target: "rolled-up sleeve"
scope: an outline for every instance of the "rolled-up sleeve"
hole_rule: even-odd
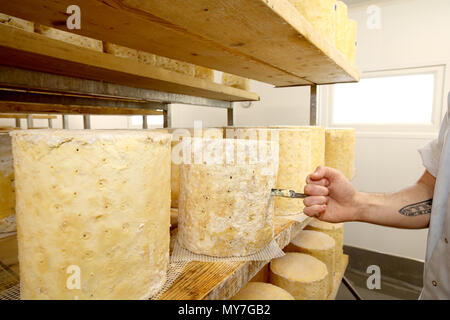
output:
[[[428,143],[422,147],[418,150],[421,156],[424,167],[435,177],[437,176],[441,154],[444,143],[445,134],[448,124],[448,115],[446,115],[443,120],[441,125],[439,137],[436,139]]]

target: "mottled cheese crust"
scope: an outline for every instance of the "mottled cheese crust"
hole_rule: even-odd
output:
[[[7,232],[11,232],[16,230],[15,213],[15,197],[14,178],[13,159],[11,143],[11,138],[7,132],[0,132],[0,233]]]
[[[327,268],[324,263],[311,255],[294,252],[288,252],[285,256],[272,260],[270,264],[270,282],[275,285],[280,287],[292,294],[296,300],[322,300],[326,299],[328,295],[329,279]]]
[[[104,50],[107,53],[109,53],[119,57],[128,58],[135,59],[133,60],[138,60],[138,50],[122,46],[107,42],[103,42]]]
[[[343,223],[330,223],[326,222],[313,218],[309,224],[304,228],[307,230],[312,230],[322,232],[332,237],[335,241],[335,269],[336,271],[342,259],[343,253],[344,231],[344,227]]]
[[[236,75],[230,74],[224,72],[222,75],[222,84],[244,90],[249,91],[250,89],[250,79],[244,78]]]
[[[160,56],[155,56],[155,65],[162,68],[173,71],[183,74],[191,76],[195,76],[195,70],[194,65],[186,62],[181,61]]]
[[[153,131],[34,130],[30,131],[18,131],[11,133],[13,140],[14,165],[16,176],[17,218],[21,288],[21,299],[145,299],[156,293],[164,285],[169,259],[170,202],[170,135]],[[81,288],[66,286],[71,276],[69,266],[79,267]]]
[[[325,233],[311,230],[303,230],[298,236],[292,239],[291,243],[284,249],[288,252],[296,252],[305,253],[310,255],[320,260],[326,264],[328,272],[329,278],[329,289],[328,293],[331,293],[333,282],[333,277],[335,270],[335,240],[331,237]]]
[[[353,179],[355,172],[354,164],[355,152],[355,129],[326,129],[325,136],[325,165],[336,169],[340,171],[349,179]]]
[[[244,155],[244,160],[233,163],[221,162],[182,164],[180,178],[179,215],[178,219],[179,233],[178,241],[185,248],[195,253],[221,257],[234,256],[244,256],[256,253],[265,247],[273,239],[273,199],[271,195],[271,189],[275,186],[276,168],[269,158],[254,162]],[[252,145],[252,141],[227,139],[223,140],[212,139],[204,144],[203,151],[213,144],[217,146],[233,145],[236,150]]]
[[[29,21],[14,17],[1,13],[0,14],[0,23],[3,24],[21,29],[30,32],[34,32],[34,23]]]
[[[233,298],[232,296],[231,300],[296,300],[290,293],[283,289],[269,283],[259,282],[248,282]]]
[[[221,129],[213,128],[199,129],[195,130],[191,128],[188,129],[184,128],[178,128],[176,129],[170,129],[170,133],[172,133],[172,152],[171,175],[171,208],[178,208],[178,200],[180,189],[180,181],[179,177],[180,173],[180,168],[181,160],[183,156],[180,143],[183,137],[199,137],[213,139],[222,139],[223,134]]]
[[[289,0],[296,8],[311,24],[315,29],[319,32],[333,45],[335,44],[336,32],[336,13],[335,6],[336,0]]]
[[[200,66],[194,66],[195,73],[195,77],[211,81],[213,82],[214,80],[214,72],[212,69]]]
[[[102,53],[103,47],[102,41],[90,38],[73,33],[64,31],[57,29],[41,25],[35,25],[35,31],[40,34],[41,34],[53,39],[63,41],[75,45],[97,51]]]

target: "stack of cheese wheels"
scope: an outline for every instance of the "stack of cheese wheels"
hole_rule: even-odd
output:
[[[322,261],[308,254],[293,252],[288,252],[285,256],[272,260],[270,264],[270,281],[271,283],[284,289],[290,293],[297,300],[325,300],[328,296],[329,279],[327,267]]]
[[[105,130],[32,130],[11,132],[16,180],[17,218],[21,287],[21,299],[146,299],[159,291],[164,283],[169,260],[170,216],[170,134],[141,130],[137,131]]]
[[[249,282],[234,296],[230,300],[296,300],[290,293],[283,289],[269,283],[259,282]]]
[[[311,24],[315,29],[319,32],[333,45],[335,44],[336,32],[336,9],[335,11],[336,0],[289,0],[296,8]]]
[[[0,233],[16,231],[15,212],[15,199],[14,178],[13,159],[11,141],[8,131],[2,131],[0,134]]]
[[[305,228],[307,230],[312,230],[322,232],[332,237],[335,241],[335,251],[334,249],[335,255],[335,271],[339,269],[343,253],[343,239],[344,241],[343,223],[330,223],[318,220],[314,218]]]
[[[257,141],[251,140],[229,139],[216,139],[184,138],[182,144],[186,148],[192,148],[192,162],[181,164],[178,228],[178,242],[185,248],[194,253],[222,257],[251,255],[263,249],[273,239],[273,198],[270,191],[275,185],[277,164],[271,156],[260,157],[251,150],[256,150]],[[183,149],[183,153],[187,154],[187,149]]]
[[[295,127],[275,127],[271,128],[255,127],[237,127],[235,128],[225,127],[226,137],[236,137],[240,139],[256,139],[260,141],[269,141],[278,143],[279,149],[279,164],[276,188],[294,190],[298,192],[303,192],[306,182],[306,176],[311,172],[312,146],[312,137],[313,133],[311,129],[305,127],[301,128]],[[301,213],[304,207],[302,199],[293,199],[277,197],[275,200],[275,215],[295,215]]]
[[[179,128],[175,129],[170,129],[169,131],[172,135],[172,144],[171,142],[172,150],[171,177],[171,208],[178,208],[178,201],[180,189],[180,165],[182,161],[183,157],[182,148],[181,142],[183,138],[188,137],[192,137],[212,139],[222,139],[223,135],[222,129],[216,128],[196,129],[188,128]]]
[[[355,129],[351,129],[344,128],[342,129],[326,129],[325,136],[325,165],[336,169],[340,171],[349,179],[353,179],[355,170],[354,168],[355,148]]]
[[[241,77],[236,75],[230,74],[224,72],[222,75],[222,84],[240,89],[248,91],[250,90],[250,79]]]
[[[303,230],[298,236],[293,239],[289,245],[284,249],[288,252],[297,252],[309,254],[315,257],[325,263],[327,267],[329,278],[329,289],[328,294],[330,294],[332,289],[333,283],[333,279],[335,268],[335,248],[336,244],[334,239],[325,233],[311,230]]]

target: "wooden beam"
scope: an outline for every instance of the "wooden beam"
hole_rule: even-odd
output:
[[[10,66],[17,67],[82,78],[109,82],[141,88],[151,89],[155,90],[228,101],[259,100],[259,95],[247,91],[227,86],[149,65],[130,59],[119,57],[109,54],[92,50],[49,38],[39,34],[27,32],[16,28],[0,25],[0,64]]]

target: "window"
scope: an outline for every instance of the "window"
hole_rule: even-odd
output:
[[[410,128],[415,130],[434,127],[439,124],[442,106],[443,66],[416,68],[398,70],[367,72],[363,74],[359,83],[337,84],[327,88],[325,118],[327,126],[350,126],[362,129],[392,130]]]
[[[148,129],[157,128],[162,128],[164,119],[162,115],[148,115],[147,118]],[[129,125],[130,128],[142,128],[143,124],[143,116],[130,116]]]

